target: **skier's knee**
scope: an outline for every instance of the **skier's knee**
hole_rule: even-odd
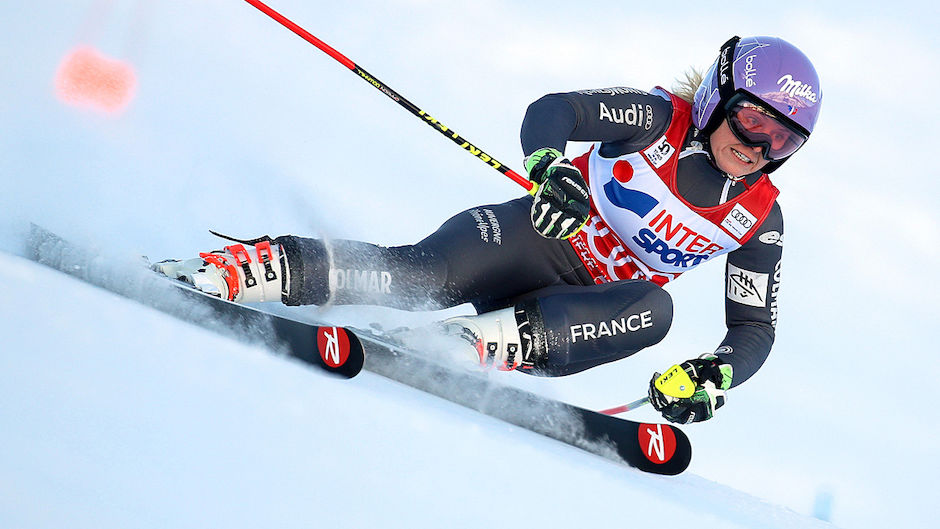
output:
[[[673,316],[673,304],[672,299],[669,293],[659,286],[652,283],[647,283],[648,287],[648,292],[644,297],[640,304],[650,311],[652,326],[651,328],[652,332],[645,334],[646,344],[642,347],[648,347],[656,344],[663,340],[671,327]]]

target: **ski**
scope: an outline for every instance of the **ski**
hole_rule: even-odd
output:
[[[182,282],[173,280],[149,270],[142,262],[132,261],[122,263],[100,258],[95,252],[80,247],[33,223],[27,245],[27,257],[34,261],[189,322],[248,343],[261,344],[273,351],[284,354],[343,378],[352,378],[361,371],[365,360],[362,344],[352,330],[342,327],[313,324],[269,313],[203,293]]]
[[[685,471],[691,460],[691,444],[687,436],[679,429],[667,424],[645,423],[614,417],[544,397],[522,390],[493,383],[484,373],[460,371],[392,343],[385,337],[357,330],[367,352],[366,370],[434,395],[490,416],[645,472],[666,475],[675,475]]]
[[[645,472],[673,476],[684,471],[691,461],[691,442],[681,430],[668,424],[644,423],[610,416],[493,382],[485,373],[464,371],[397,344],[387,337],[367,330],[322,325],[318,322],[298,320],[222,300],[155,273],[136,261],[117,264],[69,242],[38,226],[32,225],[28,246],[28,257],[35,261],[184,320],[253,343],[258,343],[340,376],[353,377],[363,369],[501,420]]]

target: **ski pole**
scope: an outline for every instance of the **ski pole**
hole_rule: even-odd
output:
[[[244,0],[287,28],[337,61],[356,74],[365,81],[380,91],[439,132],[482,161],[514,181],[534,195],[538,188],[535,183],[520,175],[462,137],[455,131],[451,129],[419,108],[342,54],[259,0]]]
[[[633,410],[649,403],[649,397],[644,397],[642,398],[624,405],[604,410],[601,410],[597,413],[601,413],[607,415],[614,415],[622,413]]]

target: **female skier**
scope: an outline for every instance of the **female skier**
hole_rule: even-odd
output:
[[[717,59],[701,80],[692,75],[672,94],[659,87],[647,93],[626,87],[548,94],[529,106],[521,128],[525,171],[538,186],[534,196],[470,209],[451,218],[429,237],[414,245],[388,248],[357,241],[326,241],[289,235],[241,242],[190,260],[170,260],[153,265],[158,271],[233,302],[281,301],[287,305],[368,304],[407,309],[443,308],[470,302],[479,314],[445,320],[444,327],[470,341],[481,364],[546,376],[567,375],[626,357],[663,339],[672,323],[672,301],[661,286],[687,271],[727,253],[725,300],[727,334],[716,350],[680,364],[695,385],[691,397],[667,396],[650,380],[649,401],[669,420],[682,423],[709,419],[724,402],[726,390],[750,378],[766,360],[773,343],[783,235],[782,213],[776,201],[778,191],[767,177],[805,143],[817,121],[821,100],[817,72],[804,54],[786,41],[771,37],[734,38],[723,45]],[[588,152],[570,161],[563,154],[568,141],[596,141]]]

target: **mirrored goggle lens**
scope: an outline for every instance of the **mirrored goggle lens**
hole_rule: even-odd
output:
[[[765,158],[770,161],[778,161],[790,155],[802,146],[807,139],[805,135],[783,123],[760,107],[744,100],[730,106],[727,111],[729,125],[739,140],[750,145],[763,148]]]

